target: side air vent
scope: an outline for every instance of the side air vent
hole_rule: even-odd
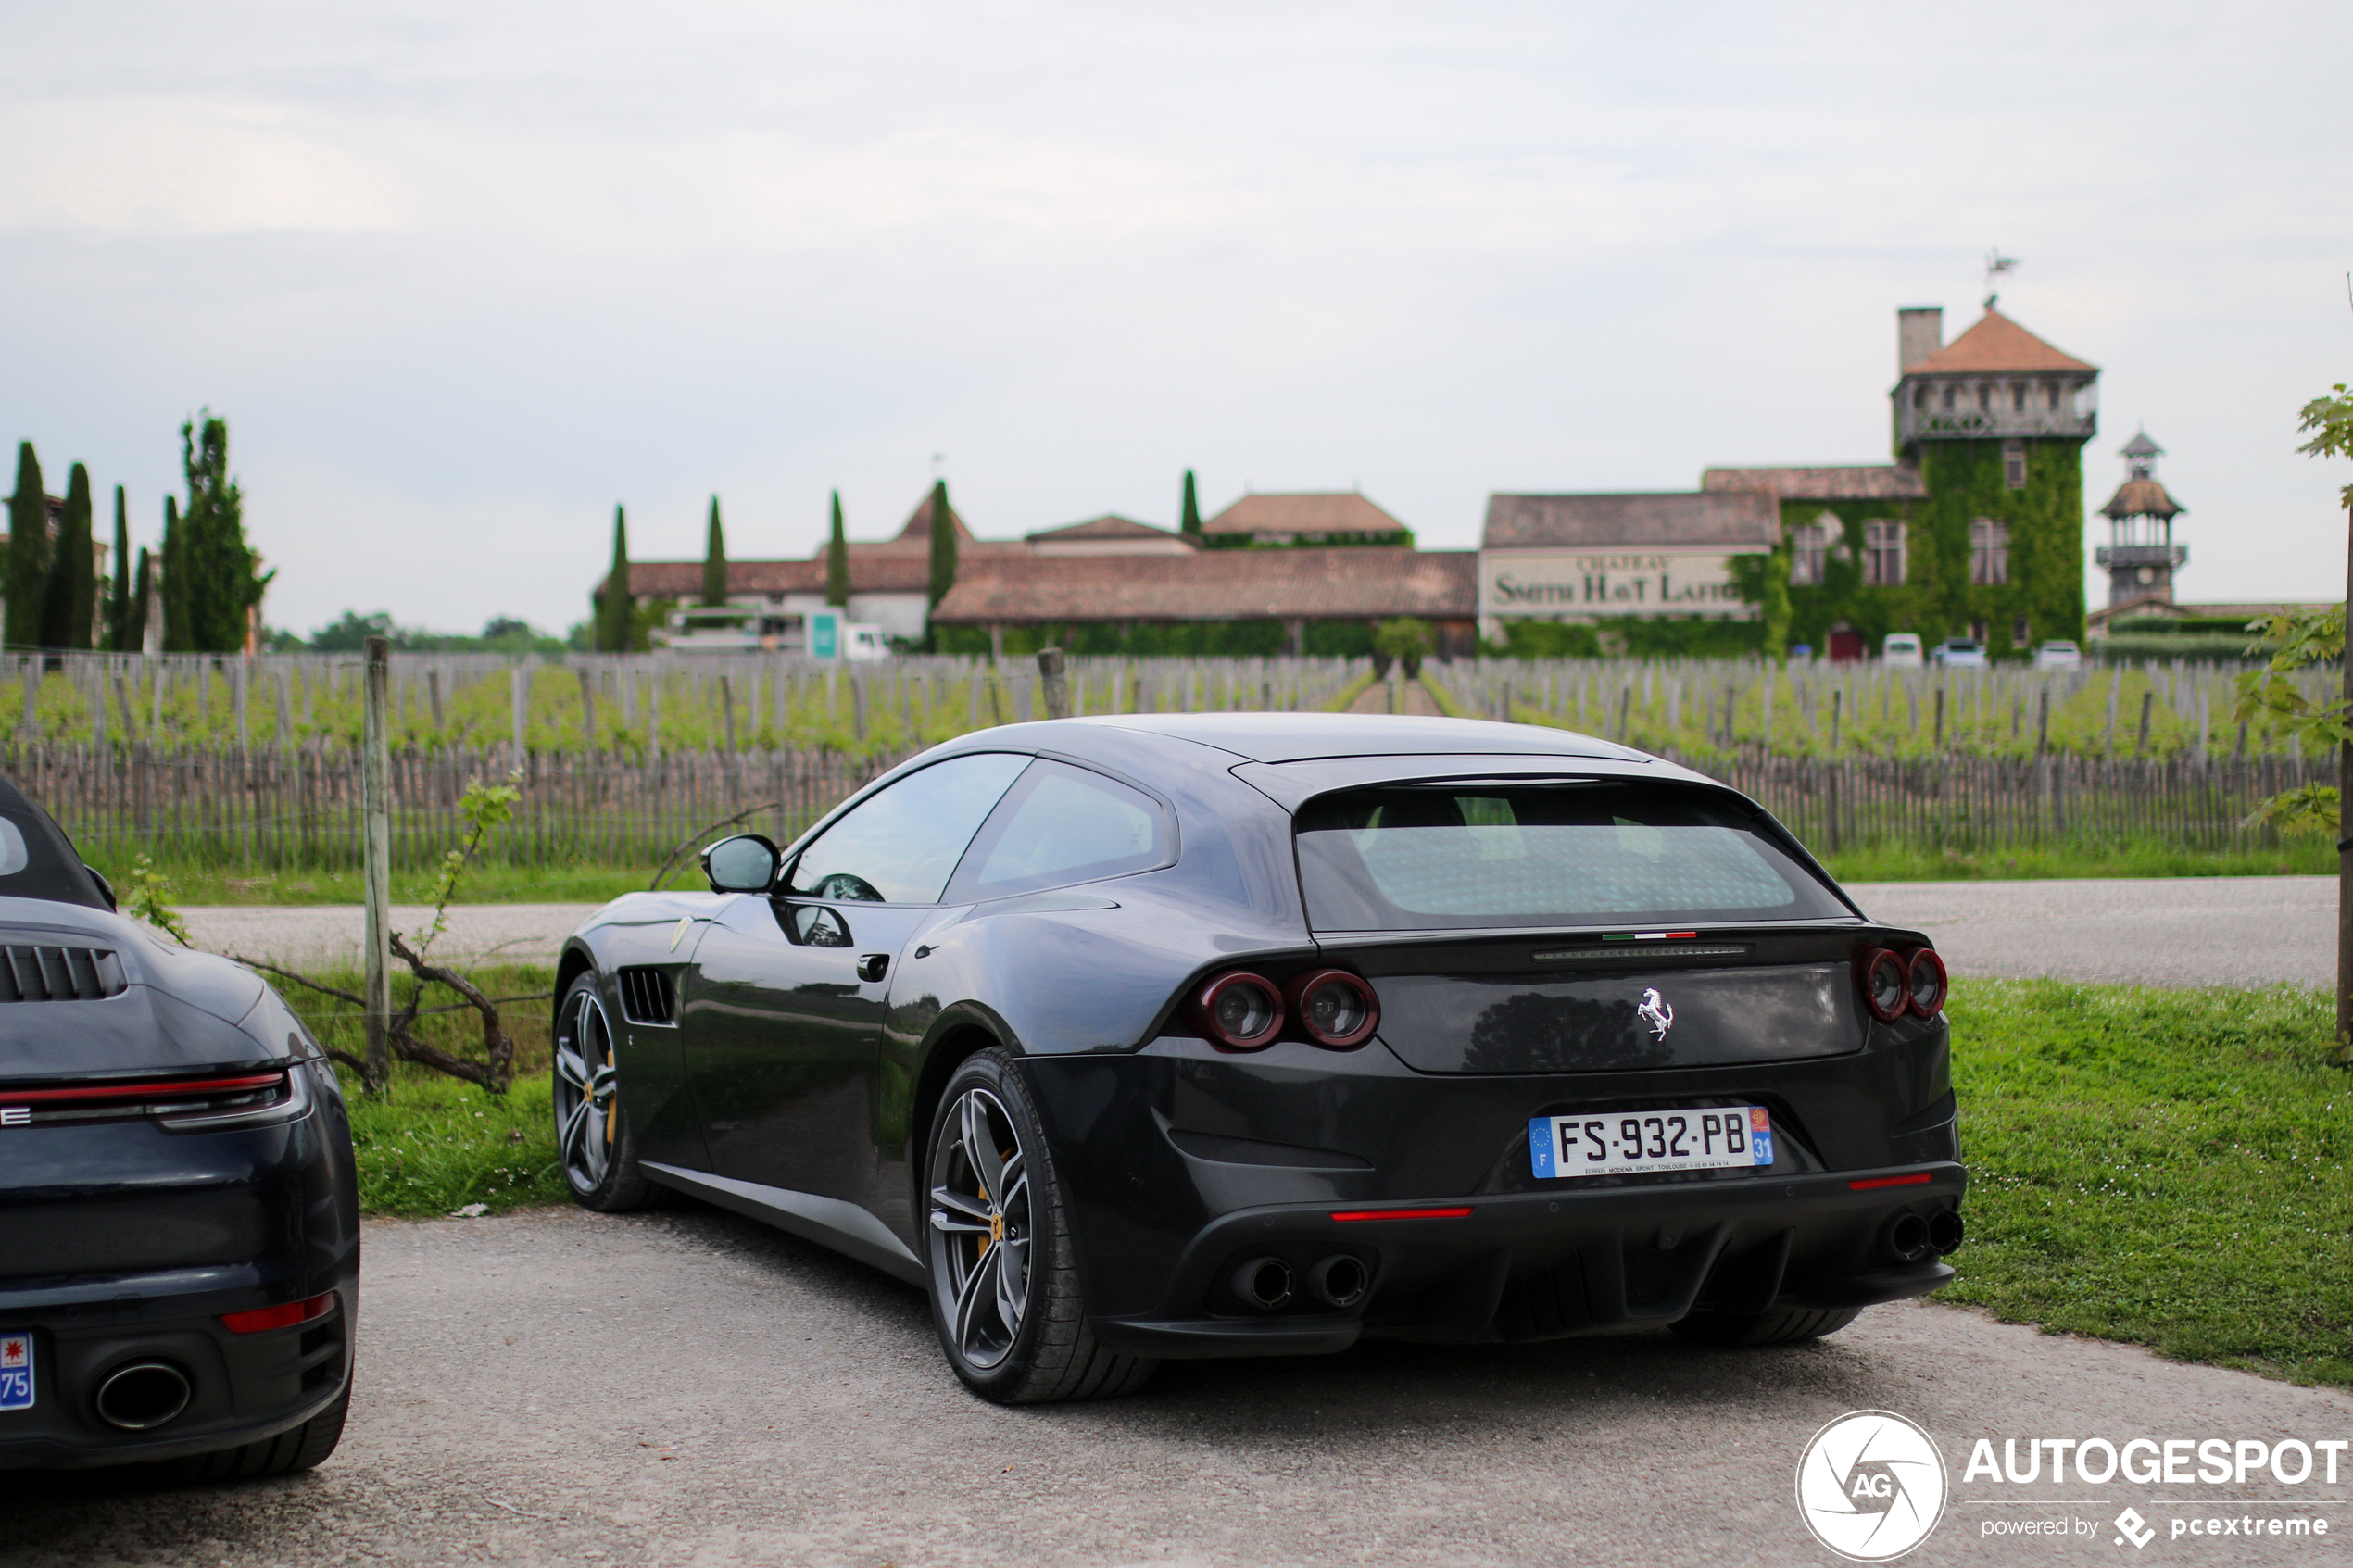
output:
[[[617,972],[624,1019],[635,1024],[671,1025],[675,1023],[675,995],[673,976],[669,971],[654,967],[623,968]]]
[[[114,950],[60,947],[0,945],[0,1003],[98,999],[120,994],[127,987],[120,962]]]

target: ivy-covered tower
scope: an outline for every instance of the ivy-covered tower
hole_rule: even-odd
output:
[[[1998,655],[2054,637],[2080,639],[2083,633],[2082,447],[2096,433],[2096,367],[2062,352],[1999,312],[1989,296],[1983,317],[1950,344],[1942,342],[1942,308],[1907,308],[1898,312],[1899,380],[1892,394],[1896,456],[1918,470],[1924,495],[1909,508],[1917,581],[1935,600],[1923,619],[1981,638]]]

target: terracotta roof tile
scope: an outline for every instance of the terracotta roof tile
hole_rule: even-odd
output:
[[[1141,522],[1114,514],[1106,514],[1083,521],[1035,532],[1026,535],[1026,540],[1057,542],[1094,540],[1131,539],[1165,541],[1183,537],[1173,531]]]
[[[1904,375],[2032,372],[2094,372],[2095,368],[2056,348],[1991,307],[1978,322],[1933,354],[1904,370]]]
[[[1758,491],[1786,500],[1906,499],[1926,497],[1927,491],[1916,465],[1895,464],[1768,468],[1709,469],[1703,473],[1702,489],[1707,492]]]
[[[2156,479],[2127,480],[2099,511],[2112,520],[2138,516],[2171,518],[2185,511]]]
[[[1780,541],[1779,507],[1772,495],[1760,491],[1709,490],[1701,492],[1549,495],[1491,495],[1483,537],[1484,547],[1630,548],[1705,546],[1742,547],[1769,546]]]
[[[1407,526],[1357,492],[1337,493],[1248,494],[1202,524],[1208,535],[1269,535],[1307,536],[1340,533],[1377,533],[1402,531]]]
[[[1476,552],[1422,551],[1384,546],[1254,550],[1212,550],[1186,556],[1041,557],[1021,562],[994,559],[964,571],[934,614],[938,622],[973,624],[1035,621],[1424,618],[1466,621],[1477,614]]]

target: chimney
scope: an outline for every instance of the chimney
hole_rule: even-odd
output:
[[[1897,309],[1899,377],[1911,367],[1940,350],[1943,345],[1941,307],[1915,307]]]

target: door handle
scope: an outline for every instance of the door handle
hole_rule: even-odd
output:
[[[889,960],[887,954],[875,953],[862,955],[858,959],[856,973],[862,982],[876,982],[881,980],[887,972]]]

